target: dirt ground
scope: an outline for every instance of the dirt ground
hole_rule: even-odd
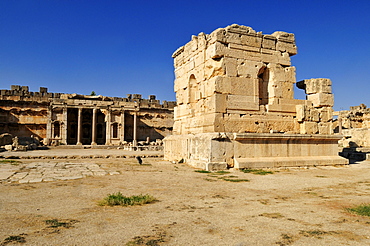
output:
[[[295,168],[274,170],[273,174],[261,175],[233,170],[228,173],[200,173],[184,164],[173,164],[160,159],[144,158],[142,166],[133,158],[112,159],[80,159],[80,161],[96,163],[106,170],[119,171],[119,175],[93,176],[80,179],[26,184],[2,182],[0,192],[0,245],[232,245],[236,246],[251,245],[370,245],[370,218],[349,214],[344,208],[370,202],[370,161],[343,167]],[[150,194],[158,200],[154,203],[141,206],[121,207],[98,207],[97,202],[109,194],[119,192],[127,196],[143,194]],[[21,160],[22,164],[29,164],[36,160]],[[45,160],[36,161],[57,162],[61,160]],[[233,182],[229,180],[237,180],[245,182]]]

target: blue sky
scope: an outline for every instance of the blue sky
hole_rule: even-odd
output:
[[[152,94],[161,100],[175,100],[173,89],[174,79],[172,53],[179,47],[190,41],[192,35],[196,35],[201,32],[210,33],[217,28],[235,23],[248,26],[269,35],[275,31],[287,31],[295,34],[299,53],[291,59],[297,71],[297,81],[312,78],[330,78],[333,82],[333,90],[335,97],[335,110],[342,110],[363,103],[370,107],[370,0],[334,1],[299,0],[231,1],[218,0],[210,1],[169,1],[159,0],[155,1],[65,0],[0,0],[0,89],[8,89],[12,84],[29,86],[31,91],[38,91],[40,87],[48,87],[50,92],[89,94],[93,91],[100,95],[124,97],[128,94],[139,93],[145,98]],[[298,89],[296,98],[303,99],[305,94]]]

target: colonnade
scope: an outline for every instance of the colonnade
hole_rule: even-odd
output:
[[[67,144],[67,135],[68,115],[67,110],[71,108],[77,108],[77,124],[76,145],[82,145],[83,135],[82,137],[83,127],[83,110],[86,109],[92,110],[91,131],[91,145],[97,145],[97,128],[98,122],[97,117],[99,108],[70,107],[63,107],[62,110],[61,123],[60,136],[57,136],[62,143]],[[106,108],[105,117],[105,135],[105,145],[109,145],[121,143],[125,140],[125,110],[121,110],[120,122],[112,121],[112,110]],[[53,113],[51,108],[48,113],[47,136],[48,140],[55,140],[55,125],[53,124],[52,117]],[[136,148],[137,144],[137,126],[138,122],[137,117],[137,111],[133,111],[133,133],[132,131],[133,141],[132,143]],[[119,124],[121,127],[117,128]]]

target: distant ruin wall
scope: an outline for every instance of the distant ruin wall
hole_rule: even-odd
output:
[[[164,138],[172,133],[173,119],[173,109],[176,102],[166,101],[161,102],[153,95],[144,100],[140,94],[128,94],[126,98],[98,96],[90,96],[75,94],[49,93],[47,88],[41,87],[39,92],[30,92],[28,86],[11,85],[11,90],[0,90],[0,133],[9,133],[14,136],[23,137],[37,136],[48,144],[55,142],[63,144],[96,144],[119,145],[125,142],[154,140]]]

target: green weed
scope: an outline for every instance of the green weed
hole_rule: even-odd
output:
[[[364,204],[351,208],[346,208],[347,211],[358,215],[365,216],[369,216],[370,218],[370,205],[368,204]]]
[[[201,170],[195,170],[195,172],[202,173],[211,173],[211,171]]]
[[[241,169],[242,172],[247,173],[252,173],[258,175],[263,175],[271,174],[275,173],[272,171],[268,171],[260,169]]]
[[[136,196],[134,195],[129,197],[123,196],[121,192],[117,192],[116,194],[110,194],[101,201],[98,202],[98,205],[103,206],[126,206],[141,205],[151,203],[155,201],[156,200],[153,196],[147,195],[149,194],[143,195],[141,194]]]
[[[57,219],[52,219],[50,220],[45,220],[45,223],[50,226],[48,227],[55,228],[61,227],[68,228],[72,227],[72,225],[76,222],[78,221],[76,220],[69,220],[65,222],[60,221]]]
[[[0,245],[4,245],[14,242],[20,243],[24,243],[26,242],[25,237],[24,237],[20,235],[24,235],[26,234],[23,234],[15,236],[10,236],[4,239],[3,243]]]
[[[223,178],[223,180],[231,182],[249,182],[249,180],[247,179],[237,179],[227,178]]]
[[[213,173],[217,175],[222,175],[230,173],[229,171],[225,171],[221,170],[222,171],[217,171]]]
[[[6,159],[2,160],[0,160],[0,164],[5,164],[18,165],[22,162],[13,160]]]

